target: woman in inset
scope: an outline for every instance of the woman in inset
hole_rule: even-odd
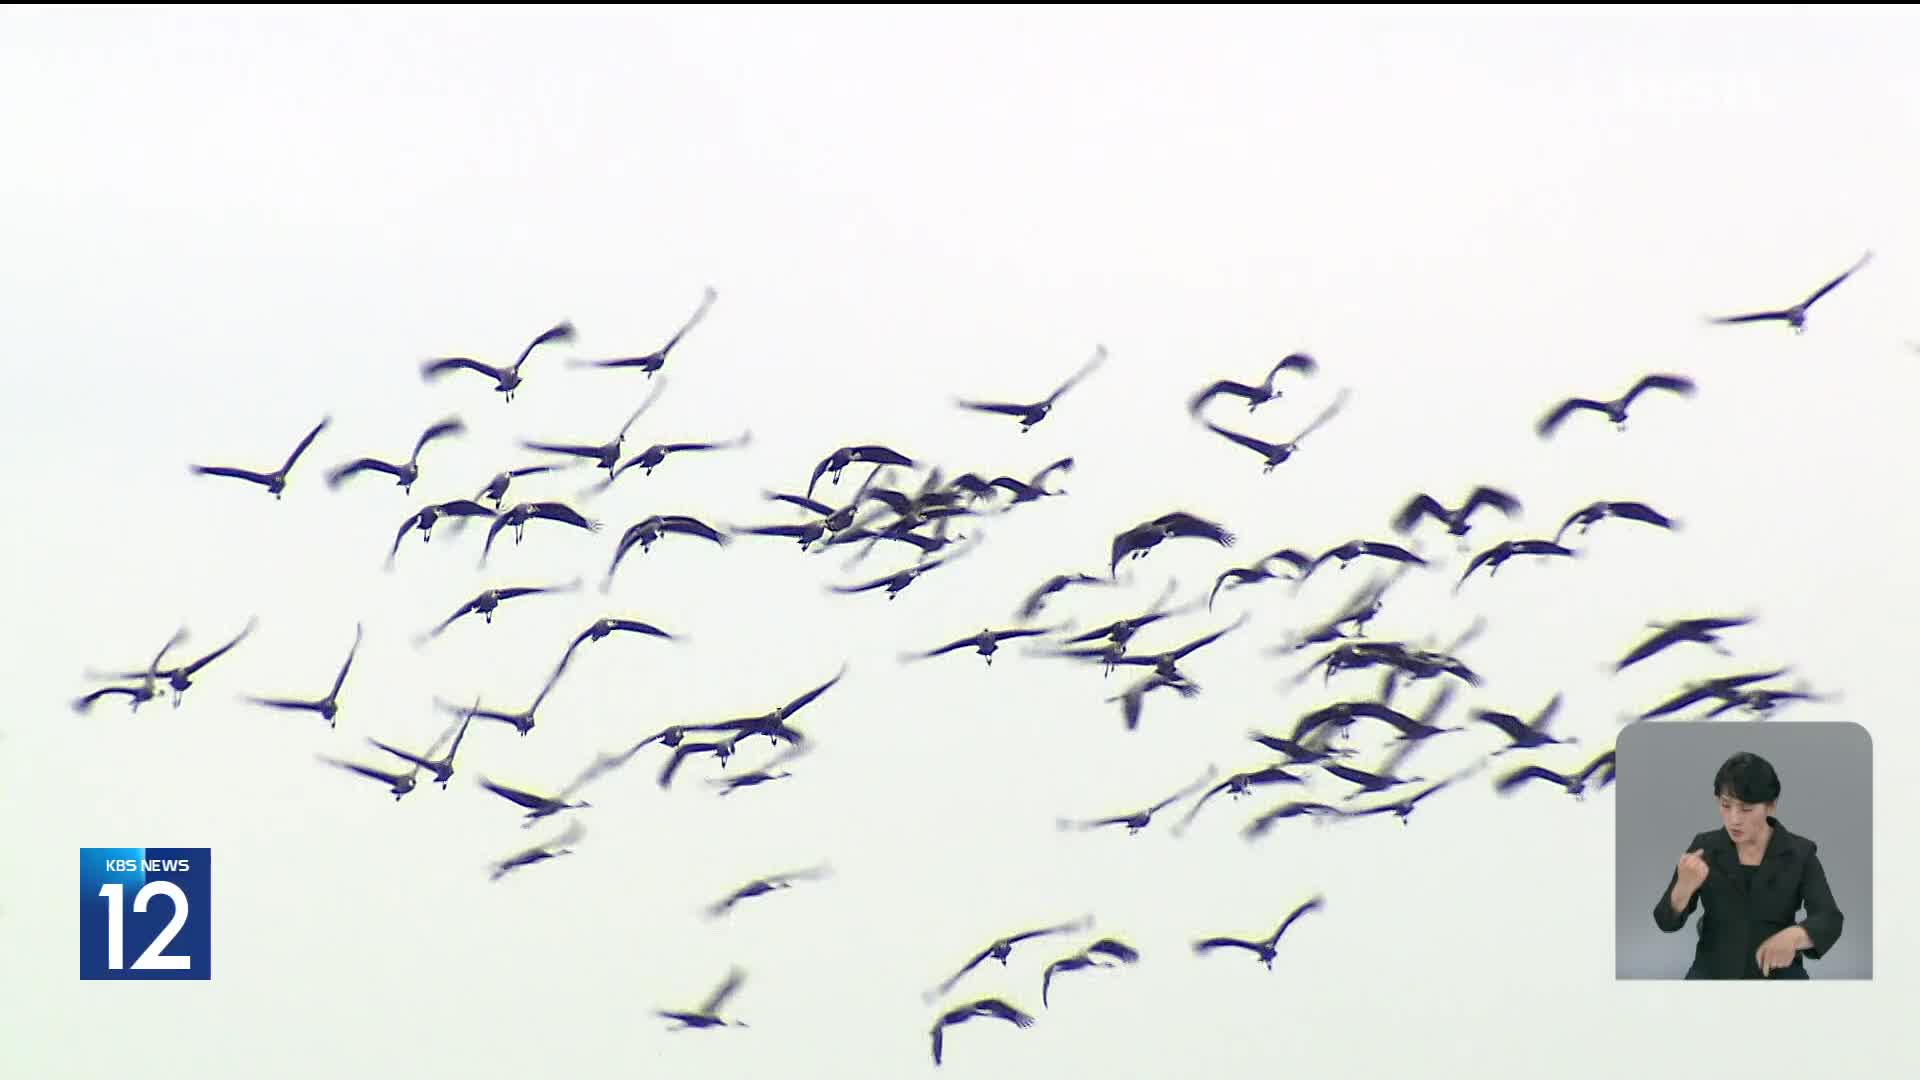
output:
[[[1694,959],[1685,976],[1689,979],[1808,979],[1801,955],[1818,960],[1840,937],[1843,917],[1833,898],[1813,840],[1790,832],[1773,815],[1782,786],[1773,767],[1760,756],[1740,751],[1729,758],[1715,774],[1713,786],[1724,828],[1695,835],[1653,911],[1655,923],[1666,933],[1681,930],[1697,902],[1704,907]],[[1796,916],[1804,905],[1806,919],[1796,923]]]

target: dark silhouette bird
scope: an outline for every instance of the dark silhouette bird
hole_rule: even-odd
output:
[[[1143,614],[1115,620],[1065,639],[1069,645],[1104,639],[1115,646],[1126,646],[1139,631],[1156,622],[1180,613],[1184,608],[1169,609],[1165,606],[1178,589],[1178,582],[1170,580],[1162,592]],[[1101,579],[1111,585],[1118,582],[1115,578]]]
[[[1200,693],[1200,687],[1178,674],[1170,676],[1156,671],[1120,694],[1106,699],[1106,703],[1120,702],[1122,706],[1123,722],[1126,730],[1131,731],[1138,729],[1145,695],[1157,689],[1171,689],[1184,698],[1191,698]]]
[[[541,464],[521,467],[496,474],[477,494],[475,498],[493,501],[497,507],[503,505],[504,497],[513,480],[520,477],[558,471],[562,466],[551,464]]]
[[[1395,815],[1403,826],[1407,824],[1412,814],[1422,801],[1484,769],[1486,764],[1483,759],[1410,795],[1391,801],[1347,812],[1345,816],[1355,818],[1387,814]]]
[[[1615,759],[1614,751],[1610,748],[1590,762],[1579,772],[1569,776],[1536,764],[1530,764],[1513,769],[1496,778],[1495,789],[1502,796],[1509,796],[1521,786],[1532,780],[1545,780],[1559,785],[1576,799],[1584,797],[1587,783],[1603,769],[1607,770],[1601,786],[1611,781],[1611,768]]]
[[[1768,716],[1787,702],[1798,701],[1829,703],[1839,700],[1836,695],[1816,693],[1803,688],[1760,688],[1736,690],[1726,695],[1721,702],[1705,714],[1705,718],[1710,719],[1733,709],[1743,709],[1758,718]]]
[[[1554,540],[1557,544],[1568,529],[1578,525],[1580,535],[1584,535],[1592,525],[1610,518],[1616,518],[1641,522],[1669,530],[1679,529],[1680,523],[1644,503],[1632,501],[1597,501],[1571,514],[1555,533]]]
[[[1184,675],[1177,669],[1178,662],[1199,649],[1213,643],[1246,623],[1249,616],[1244,612],[1240,617],[1226,627],[1191,640],[1173,649],[1151,654],[1122,655],[1112,659],[1112,664],[1148,667],[1160,677],[1172,679],[1184,679]]]
[[[541,819],[566,810],[590,808],[591,804],[585,801],[569,801],[568,797],[573,794],[589,780],[599,773],[591,766],[556,794],[550,796],[501,784],[485,777],[478,780],[481,787],[527,810],[522,827],[529,827]]]
[[[1409,777],[1403,778],[1359,769],[1339,762],[1328,762],[1321,765],[1324,771],[1356,785],[1356,790],[1347,796],[1348,800],[1367,794],[1383,791],[1399,786],[1424,782],[1424,777]]]
[[[1749,616],[1720,617],[1713,616],[1650,624],[1659,631],[1636,646],[1614,666],[1616,672],[1643,661],[1673,645],[1686,642],[1704,644],[1722,656],[1730,656],[1731,652],[1720,643],[1717,631],[1749,625],[1754,620]]]
[[[981,963],[991,959],[1006,965],[1014,946],[1029,940],[1066,933],[1076,933],[1089,928],[1093,923],[1092,915],[1088,915],[1071,921],[1024,931],[1000,938],[974,955],[956,972],[935,988],[923,994],[923,1002],[930,1003],[949,992],[959,981]]]
[[[1076,572],[1054,575],[1032,590],[1022,601],[1016,613],[1023,620],[1033,619],[1040,614],[1049,598],[1067,588],[1077,585],[1116,585],[1116,579]]]
[[[74,701],[71,705],[76,712],[84,714],[101,698],[112,695],[125,695],[129,700],[130,712],[136,712],[141,705],[157,696],[159,692],[159,664],[169,652],[187,639],[189,633],[185,627],[180,627],[168,640],[150,662],[145,672],[126,678],[136,678],[140,681],[130,686],[110,686],[94,690]]]
[[[1562,702],[1562,695],[1556,693],[1530,722],[1521,720],[1515,715],[1488,709],[1477,709],[1472,713],[1474,721],[1494,726],[1509,738],[1509,744],[1493,752],[1496,755],[1519,749],[1530,749],[1552,744],[1575,744],[1579,741],[1577,737],[1562,739],[1546,734],[1546,728],[1557,713]]]
[[[1752,312],[1733,316],[1710,318],[1711,323],[1723,325],[1769,321],[1779,321],[1788,324],[1796,334],[1803,334],[1808,310],[1816,302],[1864,266],[1871,260],[1873,253],[1869,250],[1850,268],[1825,284],[1797,304],[1784,309]]]
[[[1249,823],[1243,830],[1243,835],[1250,841],[1262,836],[1278,822],[1296,817],[1313,817],[1318,822],[1348,816],[1348,812],[1329,804],[1313,801],[1290,801],[1262,814]]]
[[[721,529],[688,515],[673,514],[661,515],[655,514],[640,521],[626,529],[618,543],[600,587],[602,593],[610,592],[615,573],[624,558],[637,546],[643,554],[650,550],[653,543],[670,534],[693,536],[723,547],[731,543],[731,537]]]
[[[1362,539],[1355,539],[1330,549],[1315,558],[1296,582],[1302,582],[1328,561],[1337,561],[1340,569],[1344,569],[1356,559],[1370,557],[1412,566],[1430,565],[1426,559],[1402,547],[1386,542]]]
[[[1182,835],[1202,808],[1215,795],[1226,791],[1232,799],[1240,799],[1250,794],[1253,787],[1277,784],[1302,784],[1305,779],[1281,766],[1269,766],[1261,769],[1241,772],[1228,777],[1204,792],[1187,813],[1171,830],[1176,835]]]
[[[502,602],[523,596],[577,591],[580,583],[577,579],[567,584],[552,586],[519,586],[484,590],[462,605],[438,625],[416,639],[416,646],[437,637],[464,615],[471,613],[481,614],[486,623],[491,624],[494,613]]]
[[[1339,702],[1317,709],[1303,716],[1296,724],[1291,736],[1294,741],[1303,740],[1324,726],[1343,731],[1362,717],[1380,720],[1399,730],[1401,740],[1415,740],[1461,729],[1435,727],[1378,701],[1356,700]]]
[[[501,722],[513,727],[523,737],[534,728],[536,714],[544,701],[557,683],[558,678],[566,670],[570,657],[570,652],[562,658],[549,675],[531,703],[523,710],[516,712],[506,712],[495,709],[483,708],[476,704],[471,711],[476,718]],[[448,711],[459,711],[457,707],[442,702],[441,707]]]
[[[457,721],[455,727],[444,733],[421,756],[369,737],[368,741],[374,746],[430,772],[444,790],[454,774],[454,760],[470,723],[479,707],[477,698],[475,705]],[[447,748],[444,756],[436,756],[444,744]],[[452,737],[449,745],[447,741],[449,733]]]
[[[435,440],[464,433],[467,428],[458,416],[450,416],[430,426],[419,436],[407,461],[401,464],[394,464],[381,459],[362,457],[341,465],[327,475],[328,487],[337,489],[348,479],[362,472],[375,471],[393,476],[403,491],[410,494],[411,488],[419,476],[418,460],[423,449]]]
[[[496,517],[496,511],[471,500],[456,500],[448,502],[428,505],[408,517],[399,528],[385,565],[389,569],[393,566],[398,550],[409,531],[417,528],[421,534],[423,543],[430,542],[432,528],[443,518]]]
[[[1175,538],[1191,538],[1208,540],[1222,547],[1232,546],[1236,541],[1236,536],[1222,525],[1185,512],[1172,512],[1133,527],[1113,538],[1109,576],[1115,576],[1120,562],[1126,558],[1140,558],[1164,541]]]
[[[915,461],[906,455],[884,446],[871,444],[841,447],[822,459],[813,470],[805,496],[811,499],[815,486],[822,475],[827,475],[831,483],[837,484],[842,471],[854,462],[867,462],[882,466],[891,465],[907,467],[914,467]]]
[[[972,550],[981,541],[976,537],[967,542],[964,546],[947,555],[928,558],[899,571],[856,585],[828,585],[829,591],[844,594],[854,594],[884,588],[889,601],[925,574],[948,563]]]
[[[849,668],[844,662],[834,676],[764,713],[708,724],[686,725],[685,730],[707,732],[731,731],[743,738],[758,734],[777,744],[783,742],[797,745],[805,739],[788,724],[800,711],[823,695],[845,677]]]
[[[363,639],[364,624],[357,624],[354,641],[327,694],[319,700],[306,700],[265,698],[249,696],[247,700],[259,705],[285,710],[295,710],[315,712],[333,728],[338,710],[338,696]]]
[[[1237,587],[1248,584],[1275,579],[1279,576],[1271,568],[1274,563],[1284,563],[1293,567],[1296,572],[1295,579],[1310,572],[1314,562],[1312,557],[1291,548],[1286,548],[1266,555],[1251,566],[1227,569],[1218,576],[1208,598],[1207,606],[1210,611],[1219,591],[1224,587]]]
[[[778,767],[806,753],[803,747],[794,745],[770,762],[757,769],[727,777],[708,780],[709,784],[719,789],[717,794],[722,797],[739,790],[791,777],[792,773]]]
[[[609,369],[637,369],[645,372],[649,378],[662,369],[670,353],[686,334],[702,321],[717,298],[717,291],[709,285],[704,289],[702,298],[693,313],[661,348],[644,356],[594,360],[570,359],[568,367],[589,367]]]
[[[609,485],[628,470],[636,467],[648,476],[672,454],[735,449],[747,446],[753,441],[750,429],[731,439],[712,441],[688,441],[652,444],[636,455],[619,464],[601,486]]]
[[[1048,464],[1033,474],[1030,479],[1025,480],[1003,475],[988,482],[971,473],[961,475],[948,482],[948,491],[957,488],[966,492],[976,499],[989,497],[996,491],[1005,491],[1012,497],[1001,512],[1009,510],[1016,506],[1043,498],[1067,495],[1066,489],[1049,489],[1046,485],[1047,478],[1056,472],[1071,471],[1075,463],[1074,457],[1065,457]]]
[[[1010,628],[1000,629],[984,628],[976,634],[950,642],[926,651],[903,653],[900,658],[903,662],[931,658],[970,647],[990,666],[1002,640],[1046,635],[1055,631],[1059,627],[1036,627],[1031,628]]]
[[[521,543],[526,525],[533,520],[550,520],[589,532],[597,533],[603,525],[597,520],[588,518],[561,502],[535,502],[518,504],[494,517],[488,531],[479,563],[484,566],[494,540],[502,530],[511,527],[514,531],[514,543]]]
[[[117,673],[104,677],[122,680],[146,679],[149,675],[164,682],[173,692],[172,702],[175,709],[179,706],[185,692],[192,685],[193,677],[202,669],[213,661],[224,655],[248,637],[257,626],[257,618],[250,618],[240,632],[227,643],[189,663],[175,667],[162,669],[156,668],[147,672]]]
[[[605,617],[595,621],[573,639],[560,663],[563,669],[575,652],[583,643],[600,641],[616,632],[635,633],[670,641],[680,641],[684,639],[644,621],[623,618]]]
[[[1227,440],[1262,455],[1264,462],[1262,473],[1268,473],[1291,458],[1303,440],[1336,416],[1344,406],[1348,396],[1347,391],[1342,390],[1328,407],[1290,440],[1279,443],[1268,442],[1247,434],[1228,429],[1211,422],[1203,422],[1204,428]]]
[[[705,753],[714,755],[724,768],[745,734],[736,734],[730,739],[702,742],[683,742],[673,748],[673,752],[657,779],[657,785],[664,790],[670,788],[672,779],[686,759],[695,754]]]
[[[1080,952],[1050,963],[1043,973],[1043,1007],[1051,1007],[1048,999],[1051,982],[1057,974],[1078,970],[1115,967],[1121,964],[1135,964],[1139,959],[1139,952],[1132,947],[1116,939],[1106,938],[1095,942]],[[1101,957],[1111,957],[1116,963],[1105,961]]]
[[[1290,765],[1310,765],[1341,757],[1350,757],[1356,752],[1350,748],[1332,748],[1309,745],[1307,741],[1270,735],[1256,730],[1249,733],[1249,738],[1271,750],[1285,755]]]
[[[419,768],[417,764],[406,773],[389,772],[366,765],[324,755],[316,755],[320,760],[331,765],[386,784],[397,802],[416,787]]]
[[[1499,567],[1512,557],[1525,555],[1573,557],[1578,553],[1553,541],[1538,539],[1520,539],[1516,540],[1505,540],[1475,555],[1454,587],[1456,592],[1472,573],[1482,565],[1488,566],[1490,576],[1496,575]]]
[[[1444,525],[1450,535],[1464,536],[1470,531],[1470,519],[1475,510],[1483,506],[1491,507],[1509,518],[1521,512],[1521,503],[1517,498],[1500,489],[1482,485],[1475,487],[1464,502],[1457,508],[1448,508],[1424,492],[1414,495],[1395,517],[1392,523],[1395,532],[1410,534],[1424,517],[1430,517]]]
[[[1257,387],[1226,379],[1217,380],[1196,394],[1189,402],[1189,413],[1197,417],[1212,398],[1223,394],[1240,398],[1246,402],[1246,410],[1250,413],[1263,404],[1282,397],[1283,393],[1274,386],[1276,378],[1282,370],[1294,370],[1305,376],[1312,376],[1318,372],[1317,362],[1308,353],[1296,352],[1288,355],[1274,365]]]
[[[626,438],[633,425],[656,401],[665,388],[664,379],[636,407],[611,439],[601,444],[578,444],[523,440],[520,445],[527,450],[564,455],[584,459],[591,462],[593,466],[608,473],[608,484],[616,471]]]
[[[1129,835],[1136,835],[1147,827],[1156,813],[1204,787],[1218,772],[1210,765],[1201,778],[1185,786],[1171,795],[1145,808],[1124,814],[1098,819],[1079,821],[1063,818],[1057,820],[1057,827],[1063,830],[1085,831],[1112,825],[1125,825]]]
[[[190,465],[190,471],[197,475],[221,476],[243,480],[263,486],[278,500],[282,497],[291,469],[323,429],[330,425],[330,416],[323,419],[302,438],[278,469],[265,473],[230,466],[216,465]]]
[[[1651,374],[1644,376],[1620,397],[1609,401],[1602,401],[1581,397],[1574,397],[1563,400],[1541,418],[1535,429],[1541,438],[1548,438],[1562,422],[1576,411],[1587,410],[1601,413],[1611,419],[1618,430],[1624,431],[1630,406],[1641,393],[1654,389],[1667,390],[1684,397],[1693,395],[1696,388],[1692,379],[1676,374]]]
[[[569,342],[573,340],[575,332],[571,322],[563,321],[538,334],[523,350],[510,367],[501,368],[467,357],[440,358],[427,361],[421,367],[423,379],[430,382],[437,380],[449,372],[462,369],[474,371],[492,378],[496,389],[509,404],[522,383],[521,368],[532,352],[541,345],[556,342]]]
[[[815,520],[793,525],[759,526],[734,530],[739,533],[795,537],[804,550],[854,526],[859,509],[867,500],[867,494],[887,466],[876,468],[857,489],[850,501],[838,508],[830,507],[807,496],[767,491],[763,493],[769,500],[785,502],[798,506],[816,515]]]
[[[1316,895],[1295,908],[1286,917],[1272,935],[1262,940],[1252,941],[1228,937],[1213,937],[1195,943],[1193,947],[1196,954],[1200,956],[1220,948],[1237,948],[1252,952],[1270,971],[1277,954],[1277,944],[1294,922],[1307,913],[1323,909],[1325,905],[1324,896]]]
[[[1274,654],[1294,652],[1311,645],[1334,642],[1363,634],[1366,626],[1383,608],[1386,590],[1416,564],[1397,562],[1398,568],[1392,575],[1375,577],[1360,585],[1336,611],[1331,617],[1294,635],[1292,639],[1271,647],[1267,651]]]
[[[728,914],[742,901],[789,888],[795,883],[810,880],[817,880],[829,875],[830,869],[826,864],[822,864],[811,868],[775,874],[759,878],[736,889],[725,898],[705,908],[707,918],[716,919]]]
[[[671,1030],[684,1030],[692,1028],[709,1028],[726,1026],[747,1027],[744,1022],[723,1020],[718,1014],[729,998],[738,990],[744,979],[744,972],[736,967],[731,970],[721,984],[696,1010],[689,1012],[659,1010],[657,1014],[666,1019],[677,1021],[679,1026]]]
[[[976,1017],[990,1017],[1007,1021],[1022,1029],[1032,1026],[1033,1018],[998,998],[979,1000],[951,1010],[941,1016],[931,1030],[931,1044],[934,1063],[940,1065],[943,1059],[943,1034],[946,1027],[964,1022]]]
[[[577,844],[584,835],[584,827],[577,821],[571,821],[563,832],[553,839],[526,849],[493,865],[489,880],[497,881],[513,870],[539,862],[573,853],[572,845]]]
[[[1639,719],[1650,719],[1682,710],[1698,702],[1713,698],[1725,700],[1741,689],[1753,683],[1767,681],[1787,674],[1790,669],[1782,668],[1761,672],[1752,672],[1698,681],[1689,684],[1673,697],[1641,714]]]
[[[1061,396],[1103,364],[1107,355],[1105,346],[1097,346],[1092,358],[1046,397],[1036,402],[1019,404],[960,399],[955,399],[955,404],[967,409],[1013,416],[1019,419],[1021,433],[1025,433],[1048,416]]]

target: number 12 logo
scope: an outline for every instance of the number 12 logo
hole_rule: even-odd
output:
[[[81,978],[85,980],[112,979],[210,979],[210,848],[84,848],[80,850]]]

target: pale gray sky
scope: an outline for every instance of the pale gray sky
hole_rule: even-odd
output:
[[[1920,902],[1898,799],[1916,741],[1896,669],[1920,585],[1910,562],[1849,544],[1910,549],[1920,154],[1912,19],[1342,16],[1210,11],[653,11],[642,14],[63,12],[15,8],[1,16],[0,331],[12,354],[0,422],[19,519],[5,541],[15,707],[1,723],[0,1071],[22,1076],[615,1075],[911,1076],[928,1069],[926,989],[998,935],[1087,913],[1145,954],[1137,970],[1069,976],[1041,1014],[1040,969],[1079,942],[1037,942],[959,986],[953,1003],[995,993],[1040,1016],[1030,1031],[981,1020],[950,1032],[946,1073],[1160,1077],[1273,1065],[1333,1078],[1422,1065],[1442,1074],[1616,1076],[1621,1065],[1690,1074],[1741,1056],[1741,1032],[1793,1029],[1764,1052],[1772,1067],[1884,1072],[1897,1004],[1915,999],[1913,923],[1877,918],[1873,981],[1783,994],[1613,981],[1612,798],[1494,797],[1484,779],[1427,803],[1410,826],[1284,827],[1250,847],[1237,826],[1287,794],[1211,806],[1185,837],[1057,833],[1054,818],[1117,813],[1266,758],[1245,736],[1375,685],[1362,675],[1281,692],[1301,661],[1261,653],[1346,595],[1347,579],[1251,589],[1140,642],[1177,644],[1251,610],[1249,626],[1187,662],[1201,696],[1150,699],[1141,731],[1120,729],[1116,677],[1008,652],[899,666],[894,655],[1009,621],[1023,592],[1055,571],[1099,568],[1115,532],[1174,508],[1216,516],[1242,536],[1233,550],[1174,542],[1135,564],[1130,589],[1066,598],[1085,626],[1134,611],[1177,577],[1184,598],[1266,551],[1380,537],[1406,497],[1499,483],[1526,502],[1519,522],[1480,519],[1475,541],[1544,534],[1594,498],[1643,499],[1685,521],[1678,534],[1608,521],[1570,564],[1512,565],[1449,596],[1462,556],[1432,531],[1421,542],[1447,565],[1400,587],[1375,631],[1443,640],[1486,616],[1466,655],[1488,682],[1454,704],[1526,712],[1565,692],[1557,728],[1588,743],[1539,760],[1577,767],[1635,711],[1693,676],[1782,664],[1845,702],[1791,714],[1860,720],[1875,737],[1878,911]],[[415,653],[407,642],[485,585],[598,577],[620,528],[657,511],[741,524],[789,520],[761,489],[797,490],[828,450],[870,440],[988,476],[1075,455],[1068,495],[980,523],[982,547],[891,601],[824,590],[903,563],[895,552],[850,572],[775,539],[666,543],[623,566],[613,594],[524,601]],[[536,526],[477,573],[477,533],[381,558],[403,516],[527,460],[517,438],[598,441],[645,396],[645,380],[562,361],[655,349],[712,284],[720,299],[676,353],[634,444],[754,433],[751,447],[629,476],[591,508],[609,527],[594,537]],[[819,747],[787,781],[715,800],[696,761],[669,793],[653,785],[658,750],[592,788],[579,853],[487,884],[486,865],[540,836],[475,778],[546,787],[658,726],[764,711],[846,664],[849,676],[803,716]],[[127,845],[214,849],[214,979],[122,986],[77,980],[76,849]],[[453,785],[393,800],[313,758],[433,738],[435,694],[524,705],[574,632],[602,613],[649,618],[689,641],[610,640],[581,653],[527,737],[476,727]],[[1214,377],[1254,378],[1295,349],[1323,364],[1277,403],[1219,421],[1279,440],[1349,387],[1349,407],[1277,471],[1195,427],[1182,403]],[[87,668],[136,665],[183,622],[204,652],[254,616],[260,629],[172,709],[67,711]],[[1732,660],[1682,652],[1608,676],[1650,618],[1753,610]],[[1697,397],[1644,399],[1624,436],[1588,415],[1542,444],[1531,424],[1562,395],[1614,396],[1648,370],[1691,374]],[[503,358],[562,317],[580,338],[534,359],[511,406],[476,376],[423,384],[419,361],[444,354]],[[475,430],[430,450],[411,498],[376,478],[330,493],[324,469],[358,454],[393,455],[448,412]],[[1029,436],[948,398],[1042,396],[1100,345],[1111,358]],[[191,460],[271,466],[322,414],[334,417],[279,503],[247,484],[188,476]],[[235,699],[323,691],[361,619],[368,630],[336,730]],[[1193,957],[1197,937],[1259,933],[1316,891],[1328,905],[1291,930],[1273,973],[1243,957]],[[1706,326],[1704,316],[1791,304],[1872,248],[1876,261],[1814,308],[1808,329]],[[669,1035],[651,1010],[695,1005],[734,963],[749,973],[730,1010],[751,1029]],[[698,909],[753,877],[828,859],[837,874],[703,923]],[[1487,730],[1437,739],[1409,768],[1436,777],[1499,743]],[[576,477],[518,491],[572,497]]]

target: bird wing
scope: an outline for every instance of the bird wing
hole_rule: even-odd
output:
[[[1116,939],[1107,938],[1096,942],[1084,950],[1089,954],[1097,953],[1110,956],[1124,963],[1136,963],[1139,958],[1138,950]]]
[[[1474,710],[1473,720],[1489,724],[1497,728],[1515,742],[1525,739],[1531,732],[1527,725],[1514,715],[1487,709]]]
[[[1209,938],[1201,941],[1195,942],[1193,947],[1196,954],[1202,954],[1220,948],[1238,948],[1259,954],[1264,952],[1260,944],[1224,936]]]
[[[477,516],[492,517],[498,516],[496,511],[473,500],[462,499],[436,504],[434,508],[439,515],[453,517],[473,517]]]
[[[961,407],[977,411],[1019,416],[1030,412],[1033,406],[1029,404],[989,402],[961,399],[955,399],[955,404]]]
[[[1683,396],[1689,396],[1695,392],[1696,386],[1693,380],[1685,376],[1672,374],[1649,374],[1637,381],[1624,397],[1623,402],[1629,404],[1642,393],[1651,389],[1667,390]]]
[[[1468,566],[1455,586],[1456,590],[1477,568],[1486,563],[1497,558],[1503,558],[1512,553],[1511,542],[1503,541],[1476,554],[1469,562]]]
[[[415,459],[427,445],[441,438],[456,435],[466,431],[465,424],[459,416],[450,416],[426,428],[418,438],[412,452]]]
[[[777,710],[778,717],[783,720],[789,719],[802,708],[813,701],[843,678],[847,670],[847,666],[843,664],[835,676],[798,696]]]
[[[833,508],[807,497],[783,493],[767,492],[766,496],[769,500],[786,502],[801,507],[822,517],[829,517],[834,513]]]
[[[289,472],[295,463],[304,453],[317,437],[330,423],[330,416],[320,420],[300,441],[293,449],[284,462],[279,471],[283,474]]]
[[[1156,523],[1167,529],[1172,536],[1200,538],[1211,540],[1223,546],[1232,546],[1237,539],[1233,533],[1221,525],[1188,513],[1178,512],[1162,516]]]
[[[1785,321],[1790,317],[1786,311],[1762,311],[1731,316],[1710,318],[1711,323],[1724,325],[1729,324],[1737,324],[1764,321]]]
[[[1304,375],[1314,375],[1320,369],[1317,361],[1308,353],[1296,352],[1288,355],[1274,365],[1267,377],[1269,384],[1283,370],[1298,370]]]
[[[1251,401],[1260,397],[1260,390],[1235,381],[1222,379],[1215,382],[1196,394],[1189,402],[1189,413],[1198,416],[1208,401],[1217,395],[1226,394]]]
[[[567,505],[557,502],[542,502],[532,504],[529,511],[530,516],[557,521],[595,532],[599,531],[601,523],[589,519]]]
[[[1518,787],[1530,780],[1537,779],[1549,780],[1564,787],[1570,785],[1570,779],[1559,773],[1536,764],[1531,764],[1516,768],[1498,777],[1495,782],[1495,789],[1502,795],[1509,794]]]
[[[1344,407],[1350,395],[1349,390],[1343,389],[1335,395],[1332,402],[1311,422],[1290,441],[1295,445],[1334,418]]]
[[[1614,666],[1617,672],[1656,654],[1681,639],[1685,635],[1681,627],[1667,627],[1638,644]]]
[[[250,635],[257,625],[257,618],[251,618],[237,636],[217,649],[184,666],[183,671],[190,676],[197,672],[206,665],[229,651]],[[135,675],[128,678],[139,677]]]
[[[1173,794],[1155,804],[1150,808],[1149,813],[1156,813],[1175,802],[1187,797],[1211,781],[1217,774],[1217,770],[1214,766],[1209,765],[1202,776],[1197,780],[1184,786]]]
[[[320,759],[326,762],[369,778],[376,779],[391,785],[396,785],[407,777],[402,774],[389,773],[361,764],[323,756]]]
[[[1509,517],[1522,511],[1522,504],[1516,497],[1500,489],[1489,486],[1482,485],[1475,487],[1468,497],[1460,512],[1463,519],[1469,516],[1477,506],[1490,505]]]
[[[738,990],[744,979],[744,972],[738,968],[733,968],[718,987],[700,1007],[700,1012],[709,1016],[715,1016],[729,998]]]
[[[329,698],[337,695],[353,663],[364,634],[364,624],[357,623],[355,639],[347,657],[338,671],[330,692]]]
[[[1104,345],[1098,345],[1090,359],[1079,369],[1044,399],[1045,403],[1050,404],[1056,401],[1068,390],[1081,381],[1104,363],[1107,356],[1107,351]]]
[[[293,711],[317,711],[318,702],[288,699],[266,698],[248,695],[247,700],[258,705]]]
[[[1074,457],[1069,456],[1057,460],[1045,466],[1033,474],[1029,482],[1030,486],[1036,489],[1043,489],[1044,480],[1052,473],[1058,471],[1071,471],[1076,463]]]
[[[1273,456],[1281,450],[1284,445],[1267,442],[1249,435],[1227,429],[1211,422],[1203,424],[1210,431],[1232,442],[1255,451],[1265,456]]]
[[[517,358],[513,367],[516,371],[524,362],[535,348],[551,342],[569,342],[574,339],[575,330],[571,323],[563,320],[536,336],[522,351]]]
[[[1449,518],[1446,509],[1431,496],[1425,493],[1419,493],[1412,497],[1394,518],[1392,524],[1395,531],[1404,534],[1410,532],[1418,523],[1423,516],[1429,516],[1444,522]]]
[[[474,359],[463,357],[451,357],[431,360],[424,363],[421,370],[424,380],[434,380],[448,372],[459,369],[468,369],[502,380],[505,374],[501,369]]]
[[[435,762],[369,737],[368,742],[374,746],[414,764],[424,767],[432,767],[438,763]]]
[[[701,300],[692,314],[662,347],[657,354],[663,359],[679,342],[682,338],[703,320],[717,297],[717,291],[710,286],[704,289]]]
[[[272,477],[266,474],[234,467],[193,465],[191,469],[195,474],[204,475],[222,476],[246,480],[263,485],[271,485]]]
[[[1576,397],[1563,400],[1539,420],[1536,426],[1536,433],[1543,438],[1550,436],[1566,417],[1579,410],[1607,412],[1607,404],[1587,398]]]
[[[988,999],[974,1003],[973,1007],[978,1015],[985,1015],[1003,1019],[1023,1028],[1031,1026],[1033,1021],[1029,1015],[999,999]]]
[[[338,488],[345,480],[362,471],[378,471],[397,477],[403,477],[404,471],[401,467],[382,460],[369,457],[363,457],[341,465],[328,473],[326,480],[329,488]]]
[[[1804,310],[1823,297],[1853,274],[1863,267],[1871,260],[1873,253],[1869,250],[1851,267],[1822,286],[1805,299],[1799,306]]]
[[[527,809],[540,809],[551,805],[555,801],[549,797],[500,784],[482,776],[479,781],[480,785],[487,790]]]
[[[1271,943],[1277,943],[1294,922],[1307,913],[1318,910],[1324,907],[1325,901],[1323,896],[1316,895],[1296,907],[1282,922],[1270,940]]]

